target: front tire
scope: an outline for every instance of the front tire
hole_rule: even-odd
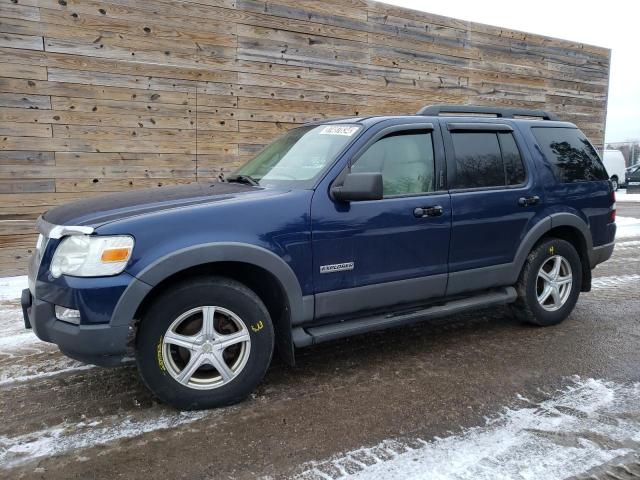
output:
[[[571,243],[564,240],[552,238],[543,242],[532,250],[525,263],[516,286],[518,297],[512,308],[517,317],[529,323],[541,326],[555,325],[563,321],[572,311],[577,301],[581,288],[582,266],[578,253]]]
[[[253,291],[237,281],[221,277],[205,277],[187,280],[163,292],[145,313],[140,323],[136,337],[136,363],[143,382],[159,399],[180,409],[191,410],[212,408],[234,404],[246,398],[262,380],[270,363],[274,346],[274,334],[271,320],[265,305]]]

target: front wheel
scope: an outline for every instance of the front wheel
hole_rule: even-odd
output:
[[[513,306],[514,313],[524,321],[537,325],[545,326],[559,324],[570,314],[576,303],[581,289],[582,267],[579,256],[573,245],[562,239],[548,239],[533,249],[526,261],[517,284],[518,297]]]
[[[251,393],[263,377],[270,363],[274,342],[274,333],[269,313],[260,298],[251,290],[239,282],[227,278],[215,277],[188,280],[164,292],[147,311],[141,321],[136,337],[136,360],[139,372],[145,384],[159,399],[181,409],[203,409],[224,406],[239,402]]]

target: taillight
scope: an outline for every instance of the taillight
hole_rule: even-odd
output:
[[[616,218],[616,196],[615,191],[611,191],[611,198],[612,202],[610,214],[610,222],[615,222]]]

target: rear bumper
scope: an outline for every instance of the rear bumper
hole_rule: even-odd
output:
[[[599,246],[593,248],[590,258],[591,269],[595,268],[595,266],[609,259],[612,255],[614,248],[615,243],[613,242],[608,244]]]
[[[83,362],[104,366],[113,366],[118,365],[126,354],[130,333],[129,325],[94,324],[82,325],[76,325],[61,321],[55,317],[55,305],[33,297],[29,289],[24,289],[21,300],[24,318],[26,328],[32,328],[37,337],[43,341],[56,344],[65,355]]]

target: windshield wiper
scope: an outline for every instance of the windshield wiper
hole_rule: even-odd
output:
[[[229,182],[235,182],[248,184],[252,186],[259,186],[259,184],[257,180],[252,177],[248,175],[244,175],[241,174],[228,177],[225,179]]]

